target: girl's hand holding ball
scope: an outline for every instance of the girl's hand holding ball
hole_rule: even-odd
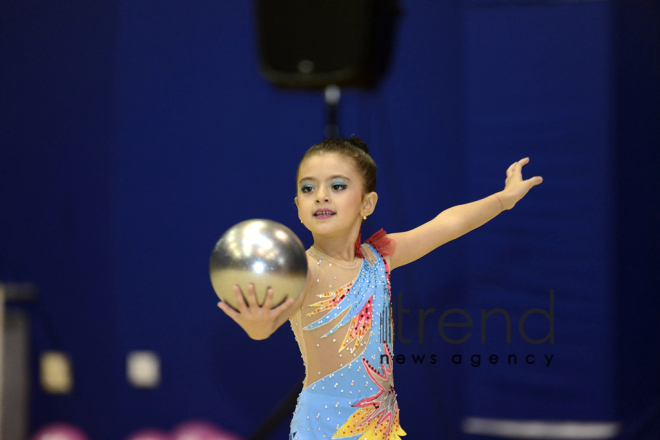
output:
[[[519,200],[523,198],[532,187],[542,183],[543,180],[541,176],[536,176],[526,180],[523,180],[521,171],[523,166],[529,162],[529,156],[517,162],[515,162],[507,169],[506,173],[507,177],[505,181],[505,189],[500,193],[503,197],[502,201],[504,206],[502,207],[506,210],[512,209]]]
[[[288,298],[278,306],[272,309],[273,289],[268,287],[263,307],[258,305],[255,291],[254,284],[250,283],[248,286],[247,305],[245,302],[244,296],[239,286],[235,285],[233,289],[238,305],[239,311],[235,310],[224,302],[220,301],[217,306],[243,328],[252,339],[259,340],[268,338],[277,328],[283,316],[282,313],[288,309],[295,301],[293,298]]]

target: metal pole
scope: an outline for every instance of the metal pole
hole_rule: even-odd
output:
[[[4,435],[6,428],[11,426],[12,420],[8,416],[7,420],[3,420],[3,415],[8,409],[4,407],[4,377],[6,369],[10,373],[10,369],[5,368],[6,352],[5,330],[6,316],[6,304],[16,302],[27,302],[35,300],[37,293],[36,287],[30,283],[0,283],[0,440]]]
[[[5,314],[5,288],[4,284],[0,283],[0,438],[2,437],[3,427],[2,415],[4,411],[3,400],[3,383],[4,373],[3,369],[5,352],[4,336]]]
[[[327,115],[327,123],[324,132],[326,138],[335,137],[339,137],[338,112],[338,105],[340,100],[341,94],[340,88],[335,85],[328,85],[325,89],[324,93]]]

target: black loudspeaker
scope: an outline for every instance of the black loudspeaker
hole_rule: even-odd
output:
[[[387,70],[392,50],[396,20],[401,14],[397,0],[257,0],[256,7],[261,75],[280,88],[324,88],[329,85],[348,87],[375,88],[379,80]]]

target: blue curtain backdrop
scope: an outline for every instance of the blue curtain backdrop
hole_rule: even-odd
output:
[[[393,233],[418,227],[451,206],[481,199],[503,189],[508,165],[529,155],[522,177],[543,176],[544,181],[512,210],[392,274],[396,335],[394,349],[405,361],[394,366],[402,426],[411,438],[476,438],[461,431],[465,418],[622,422],[626,436],[641,432],[656,439],[660,384],[651,359],[658,356],[658,200],[658,6],[649,2],[524,2],[450,0],[403,2],[391,69],[377,91],[344,90],[340,107],[341,132],[365,139],[379,168],[379,205],[362,230],[363,239],[381,228]],[[21,2],[13,0],[2,3],[0,135],[0,281],[32,281],[41,292],[37,303],[29,307],[32,323],[33,362],[32,431],[57,419],[78,424],[94,439],[121,439],[141,427],[169,428],[186,419],[203,418],[247,436],[304,374],[302,360],[288,322],[266,341],[253,341],[215,306],[217,299],[208,278],[208,260],[213,246],[225,229],[247,218],[268,218],[289,225],[308,248],[312,236],[296,219],[294,178],[299,159],[308,147],[322,139],[325,116],[320,92],[275,90],[258,73],[253,2],[194,1]],[[70,396],[45,395],[38,383],[38,355],[45,350],[63,350],[72,357],[76,387]],[[125,355],[132,350],[154,350],[162,359],[162,384],[155,390],[134,390],[125,379]],[[555,342],[529,343],[517,324],[530,308],[552,312]],[[463,344],[448,343],[437,330],[443,312],[464,309],[474,325],[445,329],[447,338],[471,337]],[[524,335],[538,341],[550,333],[550,319],[536,312],[525,319]],[[503,313],[490,315],[482,342],[482,310],[503,309],[511,319],[511,343]],[[272,438],[287,437],[289,416]],[[451,314],[446,322],[467,322],[466,316]]]

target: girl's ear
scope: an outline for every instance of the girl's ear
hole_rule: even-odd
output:
[[[367,216],[372,214],[375,209],[377,202],[378,198],[378,194],[376,192],[372,192],[364,196],[362,206],[363,204],[362,214]]]

